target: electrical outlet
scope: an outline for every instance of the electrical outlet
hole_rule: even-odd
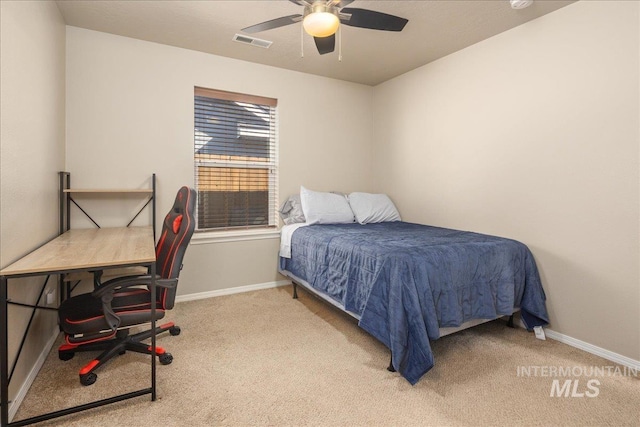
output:
[[[56,301],[56,289],[54,288],[49,290],[48,290],[46,294],[46,303],[47,305],[51,305],[55,303]]]

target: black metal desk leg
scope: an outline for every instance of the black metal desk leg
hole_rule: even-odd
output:
[[[152,374],[151,383],[151,400],[156,401],[156,304],[156,296],[157,292],[156,285],[156,264],[154,261],[151,265],[151,275],[152,279],[151,286],[151,330],[153,331],[151,337],[152,355],[151,366]]]
[[[5,276],[0,276],[0,283],[0,356],[0,403],[1,407],[0,416],[0,426],[7,426],[9,422],[8,415],[9,396],[8,391],[8,319],[7,298],[8,300],[7,279]]]

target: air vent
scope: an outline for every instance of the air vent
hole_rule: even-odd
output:
[[[523,9],[529,7],[533,2],[533,0],[510,0],[510,3],[512,8],[517,10],[519,9]]]
[[[235,34],[232,40],[241,43],[248,44],[259,47],[265,48],[269,48],[273,41],[269,41],[260,39],[245,35]]]

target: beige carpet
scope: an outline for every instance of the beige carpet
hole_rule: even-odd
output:
[[[578,394],[589,390],[586,386],[587,380],[596,379],[599,383],[597,397],[549,397],[554,377],[518,377],[518,367],[540,366],[562,368],[616,366],[610,362],[552,340],[540,341],[522,329],[510,329],[501,321],[496,321],[440,339],[432,344],[436,366],[413,387],[397,373],[388,373],[389,351],[359,327],[353,319],[305,292],[299,292],[300,300],[292,300],[290,286],[178,304],[168,316],[183,328],[181,336],[162,335],[157,342],[174,355],[173,364],[166,366],[158,365],[158,400],[153,402],[146,396],[43,423],[52,426],[204,426],[227,425],[403,426],[408,425],[433,426],[535,426],[640,425],[640,378],[626,376],[589,376],[560,378],[561,385],[566,379],[579,380]],[[148,386],[150,361],[142,355],[127,353],[98,370],[98,382],[85,388],[79,384],[77,373],[83,363],[90,360],[92,354],[79,354],[69,362],[59,361],[55,347],[14,420]]]

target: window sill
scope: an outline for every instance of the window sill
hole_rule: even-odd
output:
[[[280,229],[268,229],[266,230],[243,230],[208,232],[194,233],[190,243],[193,245],[242,241],[261,240],[266,239],[280,239]]]

